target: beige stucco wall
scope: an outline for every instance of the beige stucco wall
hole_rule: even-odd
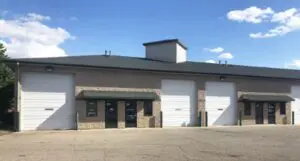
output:
[[[161,81],[163,79],[169,79],[192,80],[196,82],[197,88],[198,106],[196,110],[194,124],[198,126],[199,122],[198,116],[200,111],[202,111],[202,125],[205,125],[205,82],[210,81],[220,81],[220,75],[182,74],[139,71],[119,70],[107,69],[85,68],[74,68],[60,67],[56,66],[54,72],[55,73],[66,73],[74,75],[75,91],[75,96],[77,96],[81,91],[86,89],[97,90],[132,91],[153,91],[160,95]],[[230,76],[229,76],[222,82],[234,82],[238,96],[243,93],[268,93],[289,94],[291,85],[300,85],[300,81],[295,80],[262,78]],[[39,65],[31,66],[27,65],[25,66],[21,64],[20,69],[21,74],[25,72],[44,72],[45,66],[37,66]],[[155,102],[157,103],[154,114],[156,118],[154,122],[156,128],[160,126],[160,119],[160,102]],[[84,108],[83,103],[77,100],[75,104],[76,109]],[[146,119],[144,117],[145,122],[152,122]],[[22,78],[19,79],[22,83]]]

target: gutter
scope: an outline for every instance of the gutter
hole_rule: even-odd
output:
[[[20,103],[21,97],[20,99],[21,95],[20,97],[21,90],[20,85],[20,64],[17,60],[16,64],[15,75],[15,98],[16,104],[17,108],[16,106],[16,111],[14,117],[14,123],[15,129],[16,131],[20,131],[21,130],[20,127],[21,123],[20,112],[21,111],[20,107]]]

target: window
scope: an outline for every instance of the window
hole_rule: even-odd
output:
[[[86,117],[97,117],[97,101],[93,100],[88,100],[86,106]]]
[[[152,101],[144,101],[144,116],[152,116],[153,114]]]
[[[244,113],[245,116],[251,116],[251,103],[249,102],[245,102]]]
[[[285,103],[280,103],[280,115],[286,115],[286,110]]]

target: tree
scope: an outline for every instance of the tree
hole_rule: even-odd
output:
[[[6,49],[3,44],[0,43],[0,89],[14,82],[14,75],[12,71],[7,65],[3,63],[3,60],[8,59],[8,57],[9,56],[5,55]]]
[[[4,64],[3,60],[8,59],[8,57],[9,56],[5,55],[6,49],[3,44],[0,43],[0,121],[4,122],[7,125],[12,125],[13,123],[13,113],[10,111],[13,111],[14,107],[14,74],[12,70],[5,64]]]

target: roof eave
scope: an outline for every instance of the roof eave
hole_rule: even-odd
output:
[[[32,62],[20,60],[12,59],[14,60],[5,60],[4,62],[7,64],[11,63],[12,64],[14,63],[38,65],[53,65],[71,67],[78,67],[93,68],[112,69],[130,70],[143,71],[163,72],[171,73],[175,73],[194,74],[204,74],[209,75],[228,76],[239,76],[243,77],[262,78],[266,78],[281,79],[300,80],[299,78],[283,77],[272,77],[268,76],[250,75],[235,74],[221,73],[214,73],[200,72],[184,71],[166,70],[147,69],[135,68],[130,68],[116,67],[98,66],[87,65],[79,64],[72,64],[62,63],[44,62]]]

